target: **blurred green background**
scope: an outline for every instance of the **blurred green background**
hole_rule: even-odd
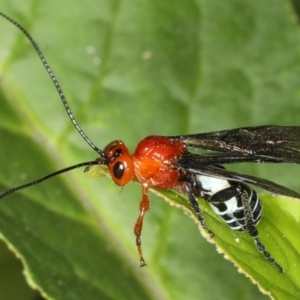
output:
[[[37,41],[61,84],[76,118],[90,139],[100,148],[115,139],[121,139],[133,150],[138,142],[148,135],[175,135],[268,124],[298,125],[300,107],[299,70],[300,56],[298,20],[292,3],[285,1],[164,1],[159,3],[151,1],[32,1],[0,0],[0,10],[22,24]],[[138,214],[138,203],[141,197],[140,186],[132,184],[120,190],[108,179],[86,180],[81,169],[5,198],[0,206],[0,229],[3,237],[27,266],[25,274],[30,285],[52,299],[255,299],[266,299],[251,282],[242,275],[209,244],[200,235],[194,222],[182,212],[153,195],[151,210],[147,214],[142,237],[144,256],[148,264],[147,269],[140,269],[133,232],[133,226]],[[74,129],[49,78],[29,43],[10,23],[0,18],[0,142],[0,192],[76,163],[92,160],[97,157]],[[0,287],[1,299],[38,299],[39,293],[28,289],[22,279],[20,262],[2,245],[1,250]],[[237,171],[269,179],[299,191],[298,166],[247,165],[231,167]]]

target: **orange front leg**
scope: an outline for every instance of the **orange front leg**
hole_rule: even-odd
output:
[[[146,266],[146,264],[142,254],[141,237],[140,239],[142,230],[144,216],[146,212],[150,209],[150,203],[148,195],[148,187],[143,186],[142,193],[142,199],[140,203],[140,207],[139,210],[140,212],[137,220],[134,227],[134,233],[136,237],[136,244],[140,258],[140,266],[142,267]]]

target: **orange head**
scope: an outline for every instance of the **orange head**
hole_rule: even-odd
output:
[[[106,157],[108,169],[114,182],[120,186],[124,186],[132,180],[134,176],[134,167],[132,159],[127,147],[125,146],[123,142],[119,140],[111,141],[104,149],[103,153],[104,152]]]

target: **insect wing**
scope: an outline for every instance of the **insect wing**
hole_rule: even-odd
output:
[[[296,198],[300,199],[300,194],[285,187],[277,184],[268,180],[252,176],[241,174],[224,169],[216,166],[205,165],[198,169],[194,167],[190,166],[183,166],[184,170],[196,175],[201,175],[218,178],[231,181],[240,182],[252,185],[280,195]]]
[[[220,156],[220,159],[223,158],[223,163],[234,162],[248,161],[259,162],[277,162],[300,163],[300,127],[296,126],[284,127],[286,126],[260,126],[256,127],[246,127],[229,130],[191,135],[177,136],[169,137],[175,140],[179,140],[191,148],[215,151],[226,153]],[[219,155],[215,154],[213,156],[217,159]],[[242,161],[242,157],[248,157]]]

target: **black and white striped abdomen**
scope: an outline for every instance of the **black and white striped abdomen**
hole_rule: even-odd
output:
[[[221,179],[211,177],[203,176],[197,176],[197,181],[200,183],[202,191],[206,199],[210,199],[208,201],[213,211],[217,214],[234,230],[245,231],[245,210],[243,206],[241,196],[239,195],[232,197],[228,200],[224,200],[225,193],[221,192],[239,186],[239,190],[248,195],[248,200],[250,204],[253,219],[252,220],[254,226],[257,225],[262,215],[262,204],[255,191],[248,186],[242,183],[238,183]]]

